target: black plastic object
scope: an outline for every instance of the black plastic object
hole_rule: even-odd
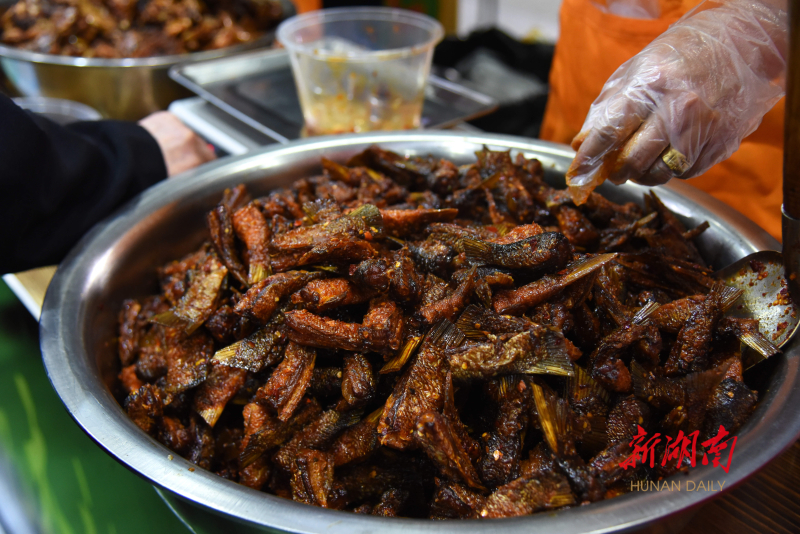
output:
[[[436,74],[493,97],[499,101],[500,108],[490,115],[469,121],[475,126],[489,132],[538,137],[549,90],[547,84],[555,45],[547,43],[523,43],[495,28],[474,32],[466,39],[448,37],[436,47],[433,61]]]

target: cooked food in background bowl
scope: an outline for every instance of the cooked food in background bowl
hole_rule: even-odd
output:
[[[136,120],[167,106],[173,100],[190,95],[187,91],[170,80],[167,73],[171,66],[183,62],[215,58],[273,43],[276,24],[296,11],[290,0],[235,0],[204,3],[193,0],[151,0],[147,2],[57,1],[21,0],[5,9],[0,8],[0,65],[13,88],[23,96],[45,96],[75,100],[94,107],[108,118]]]
[[[399,531],[413,526],[436,531],[485,531],[487,524],[484,522],[428,522],[422,520],[393,520],[345,513],[333,510],[317,509],[242,487],[193,465],[166,448],[130,421],[111,393],[116,392],[121,400],[128,393],[119,389],[116,343],[113,340],[117,327],[115,314],[125,299],[133,297],[144,303],[144,297],[155,293],[157,289],[153,273],[158,266],[167,265],[170,260],[194,251],[208,238],[204,222],[209,211],[215,214],[208,219],[212,221],[212,237],[222,244],[226,236],[224,210],[217,205],[223,190],[244,182],[254,198],[271,198],[277,202],[282,193],[273,193],[270,190],[287,186],[295,180],[320,175],[320,161],[323,156],[339,164],[325,164],[329,173],[342,169],[339,166],[373,144],[403,154],[424,156],[431,153],[437,158],[446,158],[459,165],[474,162],[474,151],[479,151],[484,143],[494,149],[512,150],[527,157],[535,157],[543,163],[544,177],[552,185],[563,179],[572,151],[563,147],[499,136],[463,136],[437,133],[386,134],[305,141],[214,165],[208,170],[174,183],[159,186],[146,193],[136,203],[130,205],[101,227],[96,229],[75,249],[59,271],[44,306],[42,320],[43,355],[52,382],[75,418],[94,439],[126,464],[167,490],[188,501],[249,523],[252,528],[267,527],[286,531],[320,531],[332,528],[342,532],[358,528]],[[566,410],[588,419],[599,414],[577,409],[570,395],[561,395],[561,386],[568,386],[569,380],[585,380],[580,370],[570,378],[547,377],[547,375],[526,375],[526,370],[514,369],[509,379],[493,376],[491,370],[480,368],[477,376],[461,376],[456,373],[468,374],[469,364],[458,372],[451,361],[469,352],[471,347],[486,345],[486,334],[502,337],[503,333],[493,333],[490,328],[474,328],[471,332],[468,324],[476,322],[471,315],[469,320],[458,321],[462,312],[482,308],[480,297],[472,297],[476,308],[463,307],[448,318],[456,323],[447,335],[441,331],[442,317],[427,316],[424,307],[407,314],[412,320],[405,321],[412,327],[416,319],[420,327],[414,334],[422,338],[418,351],[394,372],[395,377],[409,375],[409,371],[428,356],[439,338],[451,343],[454,328],[466,330],[470,339],[443,349],[452,373],[444,373],[443,377],[434,374],[419,385],[422,388],[435,388],[440,394],[433,408],[417,415],[411,427],[401,424],[396,432],[384,432],[383,436],[393,436],[396,440],[383,440],[387,454],[377,452],[391,468],[417,469],[419,463],[431,468],[433,474],[417,475],[415,483],[431,486],[421,492],[429,497],[438,490],[445,498],[437,500],[452,511],[453,495],[463,498],[474,493],[487,500],[471,512],[460,507],[461,512],[440,517],[510,515],[494,513],[495,510],[508,509],[494,506],[499,490],[488,491],[488,487],[501,488],[521,478],[513,474],[514,467],[505,472],[501,459],[506,455],[519,468],[543,469],[548,459],[567,491],[557,494],[565,497],[568,492],[573,499],[570,503],[560,499],[560,505],[596,500],[588,496],[593,490],[591,484],[583,486],[583,493],[576,493],[576,484],[591,469],[587,465],[582,476],[580,467],[568,474],[572,460],[564,459],[570,456],[565,439],[571,440],[566,432],[548,430],[549,422],[563,420],[559,414]],[[273,421],[279,428],[282,423],[281,415],[285,415],[285,422],[314,407],[309,405],[318,402],[320,410],[313,417],[320,419],[320,423],[337,417],[348,422],[336,428],[340,435],[325,434],[324,439],[339,440],[346,433],[368,425],[373,419],[379,433],[381,425],[390,426],[408,417],[395,410],[395,417],[387,417],[385,411],[372,405],[381,405],[375,396],[359,408],[350,405],[351,400],[357,404],[363,401],[358,395],[346,395],[341,384],[329,400],[318,394],[318,400],[312,401],[302,385],[297,396],[298,385],[307,379],[285,381],[285,377],[314,374],[308,365],[300,365],[309,358],[302,358],[304,352],[316,351],[316,364],[320,369],[340,367],[343,382],[360,385],[367,364],[373,368],[372,376],[375,378],[375,392],[382,392],[396,399],[414,397],[406,388],[401,396],[396,394],[404,379],[391,381],[392,372],[380,375],[378,365],[392,364],[407,343],[397,343],[389,349],[386,361],[375,353],[374,347],[331,347],[347,336],[347,327],[343,325],[355,323],[343,310],[326,311],[318,308],[327,299],[308,298],[298,294],[294,300],[288,292],[285,296],[270,293],[273,309],[276,296],[280,307],[295,300],[310,309],[285,310],[284,316],[289,347],[292,347],[274,369],[266,367],[266,371],[242,373],[252,378],[261,372],[264,382],[251,385],[252,393],[258,396],[258,387],[274,382],[289,386],[270,389],[285,392],[288,401],[282,402],[265,390],[260,403],[262,420]],[[182,435],[189,441],[182,454],[201,461],[211,457],[212,441],[218,445],[217,453],[222,454],[206,466],[214,469],[213,462],[230,461],[229,477],[239,478],[238,466],[247,447],[240,439],[247,433],[247,422],[255,424],[255,418],[241,415],[252,396],[236,400],[236,393],[227,397],[231,412],[227,408],[219,410],[219,395],[209,395],[206,400],[212,400],[199,409],[185,394],[192,386],[185,387],[203,373],[208,377],[220,372],[225,366],[234,375],[242,369],[219,364],[208,364],[206,361],[214,354],[208,347],[202,359],[187,360],[180,350],[171,351],[176,360],[184,362],[178,366],[167,364],[167,373],[159,385],[156,377],[153,385],[147,386],[136,401],[136,395],[127,402],[138,413],[140,424],[145,419],[153,421],[153,429],[169,417],[176,419],[168,422],[166,432],[155,431],[151,434],[162,441],[181,437],[180,426],[184,427]],[[785,356],[776,356],[744,373],[749,389],[758,389],[760,400],[753,415],[744,426],[736,431],[736,453],[727,473],[721,468],[699,467],[677,477],[683,481],[709,480],[726,484],[727,487],[747,476],[791,443],[797,434],[799,424],[791,413],[791,399],[800,395],[792,383],[797,371],[793,347],[789,348]],[[672,492],[663,494],[635,493],[592,504],[516,519],[504,520],[503,527],[522,531],[535,527],[558,528],[566,532],[587,532],[609,528],[629,528],[643,526],[701,502],[711,495],[696,492]],[[697,239],[700,250],[706,260],[715,266],[723,265],[754,250],[776,245],[763,233],[740,217],[686,186],[680,195],[675,189],[681,189],[680,183],[677,187],[660,189],[658,196],[664,204],[679,214],[676,218],[690,228],[700,225],[705,219],[711,226]],[[366,469],[364,480],[383,480],[384,473],[370,466],[369,461],[352,467],[335,467],[335,460],[327,457],[331,453],[327,445],[293,447],[297,455],[287,459],[288,470],[280,476],[281,466],[269,465],[263,469],[273,472],[264,476],[268,484],[270,477],[285,477],[272,485],[279,488],[278,495],[305,494],[304,503],[322,498],[334,504],[337,498],[347,492],[333,493],[318,490],[331,486],[327,474],[331,469],[336,475],[349,469],[354,472],[361,468]],[[511,432],[510,435],[490,426],[497,420],[481,421],[478,415],[471,415],[464,409],[469,401],[464,395],[472,391],[478,396],[487,395],[484,405],[473,406],[476,412],[497,412],[494,404],[505,395],[526,395],[521,392],[529,389],[528,408],[524,412],[530,416],[523,436]],[[483,464],[473,465],[475,477],[467,473],[467,463],[452,462],[454,456],[430,454],[431,451],[442,451],[441,445],[429,449],[424,444],[428,438],[448,436],[448,443],[456,443],[456,434],[462,444],[470,438],[479,442],[478,449],[497,441],[488,456],[484,452],[478,451],[488,464],[496,462],[498,469],[483,469]],[[290,268],[283,271],[296,273],[308,261],[306,271],[320,280],[314,287],[319,290],[324,283],[359,275],[348,268],[339,273],[341,261],[331,261],[330,255],[324,261],[311,261],[307,256],[313,248],[294,255],[293,259],[286,260]],[[169,329],[179,337],[186,335],[186,329],[196,332],[183,340],[192,339],[192,336],[211,331],[199,325],[192,314],[203,306],[166,306],[166,309],[153,309],[156,321],[173,325]],[[267,271],[249,266],[267,263],[251,252],[247,252],[240,267],[233,267],[239,274],[229,283],[229,288],[243,285],[241,298],[234,297],[239,302],[246,302],[244,287],[253,283],[273,287],[267,281],[271,280]],[[467,273],[461,272],[461,281],[454,276],[454,291],[470,280],[467,274],[478,269],[493,270],[492,274],[482,273],[481,279],[500,278],[502,269],[519,269],[520,266],[492,266],[490,263],[477,259],[486,257],[470,253],[459,254]],[[394,255],[404,249],[396,240],[413,242],[408,236],[392,236],[392,223],[385,224],[393,216],[402,214],[387,214],[381,238],[379,228],[371,237],[375,240],[370,245]],[[311,220],[314,216],[327,216],[313,209],[302,211],[300,202],[295,216],[299,224],[290,223],[291,217],[280,215],[286,219],[288,236],[303,235],[319,231]],[[384,492],[362,499],[364,502],[351,501],[362,513],[368,503],[371,512],[397,507],[392,503],[402,501],[403,491],[409,488],[399,487],[398,491],[381,498]],[[235,341],[235,328],[223,335],[234,336],[215,346],[212,339],[209,346],[223,349],[217,352],[218,360],[234,363],[238,360],[244,367],[258,363],[236,350],[223,350]],[[647,190],[636,185],[619,188],[607,187],[602,191],[621,204],[638,198]],[[149,408],[158,410],[159,402],[165,401],[156,397],[162,394],[153,392],[161,385],[166,386],[163,392],[173,397],[176,410],[182,404],[186,410],[183,415],[168,413],[172,409],[162,405],[160,423],[146,413]],[[256,459],[247,465],[253,466],[262,460],[271,459],[274,453],[286,448],[257,445]],[[212,280],[223,268],[194,270],[193,281]],[[664,212],[651,216],[646,209],[631,220],[634,222],[651,217],[638,225],[644,228],[656,219],[668,217]],[[341,368],[341,354],[338,363],[333,352],[341,349],[362,353],[360,358],[352,353],[344,359],[353,361],[353,366]],[[227,266],[226,253],[217,254],[212,246],[202,249],[204,257],[215,256],[228,273],[232,270]],[[406,459],[397,444],[415,444],[422,448],[415,453],[417,460]],[[568,275],[570,269],[580,269],[586,263],[568,264],[547,275],[553,277]],[[195,287],[195,291],[201,287],[187,282],[186,278],[174,277],[170,286],[173,290],[184,284],[183,291]],[[523,445],[519,450],[535,451],[523,457],[511,450],[511,445],[501,443],[506,437]],[[451,313],[454,296],[445,294],[437,313]],[[425,195],[415,195],[410,202],[418,209],[447,209],[447,208],[419,208],[420,203],[435,201]],[[134,380],[142,380],[135,367],[127,369],[130,390],[135,388]],[[493,288],[492,306],[481,313],[490,313],[502,291],[516,291],[509,288]],[[623,383],[607,385],[607,389],[619,389],[617,400],[629,397]],[[302,328],[314,324],[314,328],[333,325],[332,331],[320,334]],[[550,309],[550,319],[544,318],[543,309],[533,314],[540,323],[551,321],[557,314]],[[761,434],[766,424],[769,428],[780,428],[777,440],[774,433],[769,438]],[[349,214],[345,209],[326,226],[341,226],[346,221],[334,222]],[[430,516],[430,508],[423,507],[405,515]],[[364,334],[362,341],[374,341],[362,322],[357,331]],[[389,280],[387,291],[397,299],[399,309],[406,304],[398,298]],[[512,361],[512,366],[532,364],[527,369],[543,361]],[[555,342],[549,344],[553,354],[566,354]],[[605,259],[595,272],[595,275],[617,258]],[[706,301],[714,301],[722,288],[713,289]],[[557,219],[542,220],[543,226],[559,226]],[[229,319],[247,316],[235,314],[236,304],[230,306]],[[501,234],[504,220],[490,221]],[[592,273],[577,279],[568,287],[577,287]],[[239,425],[239,441],[235,446],[236,425],[246,424],[243,433]],[[487,473],[498,474],[498,482],[488,483]],[[546,451],[535,468],[532,463],[538,452]],[[251,441],[269,437],[269,432],[262,432],[258,438],[251,432]],[[621,319],[634,328],[632,313]],[[541,485],[550,478],[537,475],[529,480],[538,480]],[[362,306],[368,316],[372,305],[355,303],[355,307]],[[332,375],[329,378],[336,384],[336,368],[324,372]],[[627,423],[645,424],[644,417],[641,420],[637,416]],[[405,164],[407,170],[413,174],[419,166]],[[452,398],[458,417],[454,416],[448,400]],[[325,255],[318,249],[311,257],[319,259]],[[179,264],[171,264],[173,274],[181,271]],[[459,432],[457,418],[468,424]],[[493,214],[487,209],[487,216],[503,215],[504,208]],[[609,329],[618,330],[619,326],[611,326],[613,318],[607,318]],[[479,236],[478,242],[487,243],[489,235]],[[491,184],[484,182],[478,189],[484,192]],[[253,446],[245,457],[245,463],[253,456]],[[715,388],[725,380],[720,375],[713,386]],[[487,173],[480,180],[488,180],[496,173]],[[631,397],[628,404],[638,404],[641,401]],[[594,381],[603,378],[587,371]],[[216,418],[213,431],[207,420]],[[515,232],[513,226],[505,230],[513,237]],[[331,254],[337,245],[327,247],[327,254]],[[691,369],[677,374],[685,376],[693,373]],[[475,387],[475,379],[488,384]],[[314,320],[311,316],[336,315]],[[577,361],[586,370],[586,359]],[[315,182],[305,179],[306,189]],[[384,205],[377,210],[395,211]],[[209,380],[196,391],[208,388]],[[453,224],[452,222],[437,222],[441,230],[441,225]],[[278,272],[273,258],[268,262]],[[295,330],[293,322],[305,325]],[[487,488],[485,491],[472,485],[470,482]],[[363,480],[356,487],[368,487]],[[297,441],[289,436],[284,443]],[[369,181],[380,184],[377,176]],[[563,369],[573,366],[568,363],[559,367]],[[459,238],[461,247],[465,244],[464,237]],[[551,202],[551,209],[562,204]],[[150,324],[145,329],[161,328]],[[685,198],[693,195],[699,202]],[[290,202],[281,209],[291,209]],[[486,248],[478,246],[473,253]],[[431,335],[432,329],[442,335]],[[583,387],[582,390],[591,391],[592,387]],[[372,225],[365,232],[373,233]],[[394,260],[402,265],[405,259]],[[146,343],[153,350],[155,343]],[[201,334],[211,339],[211,333]],[[333,244],[335,239],[323,240]],[[437,395],[423,397],[431,400]],[[481,423],[489,426],[486,429],[481,428]],[[131,301],[125,309],[131,310]],[[680,417],[672,420],[679,424]],[[515,321],[528,321],[520,317]],[[677,290],[675,287],[661,291]],[[489,435],[474,434],[479,431]],[[725,374],[731,369],[726,365]],[[226,202],[232,202],[229,194]],[[351,389],[360,392],[364,388]],[[551,442],[548,435],[556,438]],[[184,415],[190,419],[180,420]],[[362,262],[353,261],[354,266]],[[240,330],[238,335],[247,334]],[[377,411],[376,417],[369,416]],[[243,212],[237,218],[245,217]],[[543,235],[548,231],[529,238]]]
[[[151,0],[144,2],[45,0],[21,0],[4,11],[0,28],[0,43],[39,53],[70,56],[108,58],[136,58],[171,55],[222,48],[258,39],[264,32],[276,26],[284,17],[283,7],[279,1],[229,0],[212,0],[205,2],[194,0]]]

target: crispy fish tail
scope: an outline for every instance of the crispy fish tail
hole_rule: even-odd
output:
[[[548,445],[553,452],[558,455],[562,451],[563,445],[563,438],[567,433],[569,429],[569,424],[568,413],[565,405],[556,396],[549,392],[544,390],[541,386],[535,383],[531,383],[531,385],[539,422]]]
[[[414,336],[407,341],[400,353],[389,361],[380,369],[379,374],[385,374],[397,372],[407,363],[416,350],[422,340],[422,336]]]
[[[361,218],[367,227],[376,230],[379,234],[383,227],[383,219],[379,209],[374,204],[365,204],[349,213],[347,216],[353,218]]]
[[[545,357],[529,365],[521,365],[517,368],[519,372],[529,374],[544,374],[570,377],[574,375],[573,365],[570,359],[563,334],[557,331],[548,329],[543,335]]]
[[[618,254],[616,253],[605,253],[585,259],[573,265],[563,278],[563,284],[568,285],[594,272],[607,263],[617,258]]]
[[[587,398],[595,397],[601,399],[605,404],[609,404],[611,399],[608,391],[595,381],[587,371],[578,365],[573,365],[573,375],[568,378],[566,384],[566,392],[575,402],[579,404]]]
[[[755,331],[742,332],[739,337],[740,341],[753,351],[743,351],[743,368],[746,370],[764,360],[781,352],[780,349],[770,342],[761,332]]]
[[[459,243],[465,254],[469,262],[474,265],[481,265],[489,262],[493,254],[493,245],[476,239],[466,237],[461,239]]]
[[[720,294],[721,309],[726,312],[744,293],[744,290],[719,283],[715,285],[713,290],[718,290]]]
[[[468,339],[484,339],[486,336],[486,332],[480,329],[483,315],[481,309],[475,305],[469,305],[460,316],[455,325],[464,335]]]
[[[659,304],[655,302],[649,302],[644,306],[640,310],[636,312],[631,321],[633,324],[640,325],[645,325],[654,312],[660,308]]]
[[[248,281],[250,285],[255,284],[271,275],[271,266],[266,266],[262,264],[258,263],[251,263],[249,266],[248,277]]]

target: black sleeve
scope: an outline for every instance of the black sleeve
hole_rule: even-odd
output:
[[[39,266],[58,263],[83,234],[124,202],[168,175],[159,146],[150,134],[136,123],[119,121],[84,122],[63,126],[22,110],[8,98],[0,94],[0,238],[0,273],[15,272]]]

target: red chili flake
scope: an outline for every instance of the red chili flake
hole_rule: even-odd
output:
[[[752,260],[749,262],[750,266],[753,271],[753,272],[760,273],[765,269],[765,267],[763,263],[757,260]]]

